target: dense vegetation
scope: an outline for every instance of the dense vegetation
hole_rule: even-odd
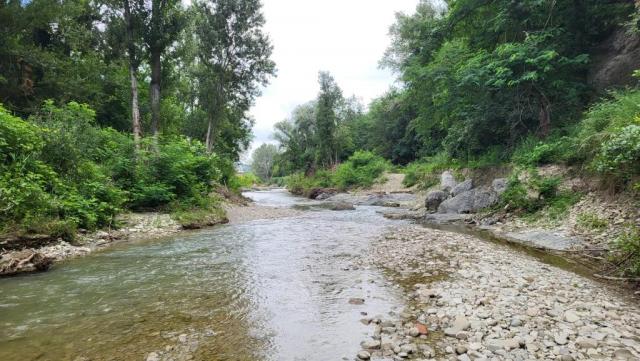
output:
[[[193,224],[195,214],[200,218],[219,216],[218,200],[210,194],[217,185],[240,186],[246,181],[235,176],[234,164],[250,141],[252,121],[247,114],[259,89],[274,72],[274,63],[270,59],[272,48],[262,28],[265,23],[258,0],[196,0],[187,5],[175,0],[89,2],[85,1],[5,0],[0,2],[0,187],[0,232],[38,232],[71,237],[77,228],[91,229],[114,225],[114,217],[123,210],[162,209],[173,212],[184,224]]]

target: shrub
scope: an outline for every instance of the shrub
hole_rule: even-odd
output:
[[[593,168],[598,172],[608,177],[624,182],[628,181],[634,176],[640,174],[640,125],[628,125],[611,134],[609,139],[602,145],[596,157],[593,162]]]
[[[150,138],[143,141],[139,152],[135,153],[131,137],[108,128],[103,129],[94,124],[95,113],[85,105],[70,103],[59,107],[46,101],[41,111],[25,121],[10,114],[0,106],[0,230],[42,232],[69,238],[78,227],[92,229],[112,224],[115,217],[125,206],[135,209],[151,207],[163,207],[185,204],[191,209],[213,210],[208,202],[204,202],[214,185],[228,176],[230,161],[222,161],[217,156],[207,153],[202,143],[182,137],[162,137],[156,146]]]
[[[501,196],[500,206],[507,207],[525,214],[533,214],[546,209],[546,216],[555,219],[562,215],[574,204],[580,199],[581,194],[567,191],[560,191],[559,186],[561,179],[557,177],[541,177],[534,171],[529,171],[528,177],[519,177],[519,172],[516,170],[509,180],[506,190]]]
[[[552,163],[560,159],[559,148],[559,142],[548,142],[541,141],[532,136],[523,141],[513,153],[512,160],[515,164],[523,166],[534,166]]]
[[[425,158],[422,160],[410,164],[404,169],[405,177],[403,181],[403,186],[410,187],[416,185],[422,189],[426,189],[438,184],[440,173],[448,169],[455,169],[459,168],[458,162],[452,159],[450,159],[446,153],[440,153],[432,157]]]
[[[241,174],[237,174],[231,178],[228,184],[229,188],[233,190],[238,190],[244,188],[248,188],[261,183],[260,179],[253,173],[245,173]]]
[[[375,181],[385,170],[389,169],[389,163],[381,157],[367,151],[356,151],[351,157],[337,168],[334,177],[334,182],[336,186],[342,189],[353,187],[370,187]]]
[[[305,177],[303,173],[294,173],[294,174],[287,176],[285,182],[287,188],[292,194],[297,195],[301,195],[305,194],[307,190],[311,188],[311,181],[309,178]]]
[[[636,277],[640,276],[640,230],[638,227],[632,226],[619,238],[615,241],[615,250],[617,251],[614,257],[615,263],[620,265],[620,272],[622,276]]]
[[[577,225],[581,228],[587,230],[602,230],[606,229],[608,225],[608,221],[605,219],[603,219],[592,213],[585,212],[581,213],[577,216]]]

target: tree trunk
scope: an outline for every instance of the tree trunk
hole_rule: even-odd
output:
[[[207,153],[211,153],[212,152],[213,142],[213,129],[214,131],[213,117],[211,114],[209,117],[207,132],[206,135],[206,143],[205,141]]]
[[[131,17],[131,12],[129,0],[124,0],[124,14],[126,25],[126,36],[129,60],[129,64],[131,95],[132,119],[132,130],[136,152],[138,149],[139,151],[140,143],[141,130],[140,125],[140,113],[138,99],[138,91],[137,72],[138,62],[136,58],[135,46],[133,32],[133,25]]]
[[[149,45],[151,74],[150,90],[151,122],[152,133],[154,140],[154,146],[158,151],[158,139],[160,123],[160,109],[161,87],[161,55],[164,49],[161,41],[162,21],[164,0],[151,0],[151,40]]]
[[[542,138],[546,138],[549,134],[550,130],[550,125],[551,121],[550,116],[550,104],[547,98],[541,92],[540,103],[539,122],[539,126],[540,134]]]
[[[551,104],[549,100],[541,89],[534,85],[533,88],[537,94],[540,108],[539,111],[539,122],[538,131],[541,138],[545,138],[549,135],[551,124]]]
[[[151,121],[152,133],[157,143],[158,132],[159,134],[160,116],[160,107],[161,85],[161,51],[158,47],[151,48],[151,80],[150,87],[151,93],[150,97],[152,118]]]
[[[132,129],[134,140],[136,150],[139,150],[140,146],[141,129],[140,124],[140,114],[138,100],[138,93],[137,72],[132,64],[130,66],[131,88],[132,121]]]

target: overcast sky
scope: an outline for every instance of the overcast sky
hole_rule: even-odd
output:
[[[321,1],[301,0],[263,0],[263,9],[266,19],[265,30],[269,35],[274,47],[272,59],[277,63],[277,75],[264,90],[251,110],[251,114],[255,119],[253,149],[263,143],[272,141],[272,128],[275,123],[286,118],[295,106],[314,99],[318,92],[317,78],[319,70],[327,70],[333,75],[346,96],[356,95],[366,104],[373,98],[383,94],[395,80],[390,71],[378,69],[378,63],[389,43],[388,28],[393,24],[396,12],[412,13],[419,0],[325,0]]]

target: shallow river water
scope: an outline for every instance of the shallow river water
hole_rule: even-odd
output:
[[[368,249],[372,240],[397,221],[388,221],[376,212],[376,207],[363,206],[351,211],[308,210],[295,217],[253,221],[180,234],[165,239],[117,245],[105,251],[57,265],[49,272],[0,280],[0,360],[143,360],[152,352],[181,359],[208,360],[329,360],[352,359],[360,348],[359,343],[371,329],[358,322],[363,311],[372,316],[401,308],[401,297],[394,288],[387,287],[379,270],[353,267],[353,260]],[[259,204],[274,207],[288,207],[304,201],[281,191],[246,193]],[[351,297],[366,298],[365,305],[353,305],[348,302]]]

